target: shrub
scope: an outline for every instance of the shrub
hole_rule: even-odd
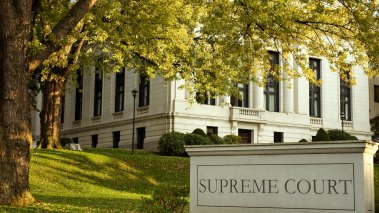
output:
[[[308,142],[306,139],[302,139],[298,142]]]
[[[209,138],[213,143],[214,144],[224,144],[225,142],[220,136],[213,134],[212,133],[209,137]]]
[[[145,212],[170,213],[175,213],[184,212],[184,207],[188,204],[189,188],[188,186],[182,186],[164,185],[157,188],[151,198],[143,198],[141,206],[141,212]]]
[[[225,135],[227,136],[223,136],[225,137],[223,138],[225,142],[225,144],[240,144],[242,140],[240,136],[232,135]]]
[[[172,133],[167,133],[161,136],[159,140],[158,148],[161,154],[164,155],[173,156],[171,155],[178,156],[185,156],[186,153],[184,147],[185,143],[184,138],[185,134],[178,132],[170,132]]]
[[[207,137],[207,135],[202,129],[198,128],[195,129],[195,131],[194,129],[192,133],[199,135],[203,137]]]
[[[184,136],[184,140],[186,145],[208,145],[214,143],[206,136],[204,137],[194,133],[189,133]]]
[[[62,147],[65,147],[65,145],[70,143],[74,143],[72,139],[70,138],[64,138],[64,137],[60,139],[60,143]]]
[[[330,141],[330,139],[328,133],[322,128],[320,128],[317,132],[316,136],[314,137],[313,142],[322,141]]]
[[[353,136],[347,132],[341,130],[335,129],[333,130],[329,130],[328,133],[329,136],[331,141],[350,140],[359,140],[354,136]]]

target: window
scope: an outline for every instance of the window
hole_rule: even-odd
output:
[[[378,85],[374,85],[374,100],[375,102],[379,102],[379,86]]]
[[[318,86],[310,82],[309,87],[309,113],[311,117],[321,117],[321,91],[320,86]],[[319,59],[310,58],[309,61],[309,65],[311,69],[315,72],[315,80],[320,80],[321,78],[321,60]]]
[[[144,134],[146,134],[145,131],[145,127],[141,127],[143,128],[137,128],[137,149],[143,149],[144,147],[144,140],[146,135]]]
[[[208,105],[216,105],[216,101],[214,97],[207,92],[203,92],[205,93],[196,93],[196,99],[197,103]]]
[[[96,148],[96,147],[98,143],[98,135],[96,134],[91,136],[92,142],[92,147],[95,148]]]
[[[120,136],[120,131],[117,131],[113,132],[113,148],[119,148]]]
[[[208,126],[207,127],[207,134],[208,136],[213,135],[218,135],[218,127]]]
[[[125,73],[125,69],[123,68],[120,72],[116,73],[115,93],[115,112],[119,112],[124,110],[124,91]]]
[[[232,96],[231,99],[231,104],[232,106],[245,107],[245,108],[249,107],[248,104],[249,100],[248,85],[249,84],[243,84],[239,83],[237,84],[238,92],[238,97]]]
[[[241,138],[241,143],[244,144],[250,144],[251,142],[252,130],[242,129],[238,129],[238,134]]]
[[[283,141],[283,132],[274,132],[274,143],[282,143]]]
[[[264,88],[264,96],[265,106],[267,111],[278,112],[279,112],[279,83],[274,77],[271,73],[267,77],[267,82]],[[277,52],[269,51],[270,62],[271,66],[271,70],[275,69],[276,66],[279,65],[279,53]]]
[[[82,105],[83,93],[82,95],[83,89],[83,76],[80,70],[78,70],[77,73],[77,85],[75,93],[75,120],[81,120],[82,118]]]
[[[61,116],[60,117],[61,123],[64,123],[64,116],[65,102],[65,95],[62,95],[61,98]]]
[[[94,116],[99,116],[101,115],[102,105],[102,73],[98,72],[96,72],[95,77],[94,98]]]
[[[343,112],[345,116],[345,120],[351,121],[352,118],[351,113],[351,88],[349,82],[344,80],[341,77],[340,80],[340,111],[341,115]],[[346,78],[349,79],[351,78],[350,73],[349,71],[345,71],[344,74],[345,76],[346,74]]]
[[[139,107],[148,106],[149,104],[150,82],[147,76],[142,76],[140,77],[139,90]]]

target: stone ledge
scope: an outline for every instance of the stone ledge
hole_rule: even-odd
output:
[[[301,143],[297,142],[293,143],[282,143],[278,144],[274,143],[262,144],[246,144],[224,145],[199,145],[185,146],[187,153],[191,156],[214,156],[237,155],[269,155],[292,154],[316,154],[325,153],[329,154],[336,153],[334,154],[343,153],[363,153],[374,154],[378,148],[378,143],[373,142],[369,141],[342,141],[340,142],[319,142]]]

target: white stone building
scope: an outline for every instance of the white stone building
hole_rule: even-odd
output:
[[[338,74],[330,71],[328,61],[323,58],[310,58],[310,64],[324,84],[319,87],[312,85],[304,78],[293,79],[288,82],[278,82],[269,80],[265,87],[260,87],[252,82],[247,85],[238,85],[242,99],[238,99],[231,97],[218,97],[214,99],[207,98],[202,104],[196,103],[191,106],[187,100],[189,93],[183,89],[178,89],[186,82],[182,80],[166,82],[160,78],[156,78],[149,81],[132,71],[128,72],[106,74],[102,75],[94,69],[85,71],[83,77],[78,77],[80,88],[76,88],[71,84],[67,85],[64,106],[64,116],[62,124],[62,137],[72,137],[83,146],[131,148],[132,140],[133,99],[132,90],[137,88],[135,126],[135,147],[150,150],[155,150],[161,135],[170,131],[191,132],[196,128],[200,128],[209,133],[213,133],[222,136],[230,134],[240,135],[246,143],[296,142],[304,138],[310,141],[320,127],[327,129],[341,129],[341,113],[345,114],[344,130],[361,139],[371,139],[369,120],[369,80],[359,67],[351,67],[356,77],[356,85],[349,87],[341,80]],[[39,117],[34,115],[33,124],[34,139],[38,139],[39,125]],[[270,52],[272,59],[272,63],[280,63],[278,52]]]

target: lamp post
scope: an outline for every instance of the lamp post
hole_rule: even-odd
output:
[[[134,152],[134,142],[135,126],[135,104],[136,96],[138,92],[137,89],[135,89],[130,92],[132,92],[134,103],[133,101],[134,106],[133,107],[133,114],[132,129],[132,155]]]
[[[341,120],[342,132],[344,131],[344,121],[346,117],[346,116],[344,112],[341,112],[340,116]]]

